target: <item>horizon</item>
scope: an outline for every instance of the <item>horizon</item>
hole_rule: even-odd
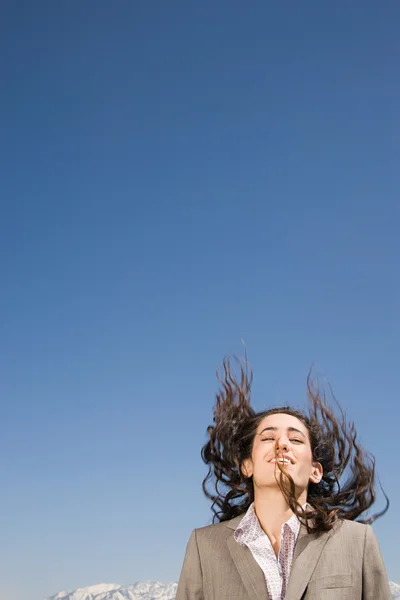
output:
[[[256,410],[285,403],[304,408],[306,401],[306,380],[310,367],[334,392],[349,419],[355,421],[360,441],[377,459],[377,474],[392,504],[387,515],[373,524],[391,581],[400,582],[396,521],[400,492],[393,450],[399,418],[399,364],[400,248],[398,71],[400,5],[392,1],[383,5],[357,1],[351,4],[268,5],[260,0],[247,9],[237,1],[190,3],[64,4],[43,1],[4,5],[1,23],[3,90],[1,105],[3,183],[1,231],[1,329],[3,434],[0,438],[0,462],[2,475],[0,577],[7,600],[39,600],[98,581],[177,581],[191,530],[209,524],[212,514],[200,487],[207,470],[200,457],[218,386],[215,373],[225,355],[243,354],[243,338],[254,373],[252,401]],[[375,511],[385,508],[385,500],[378,484]]]

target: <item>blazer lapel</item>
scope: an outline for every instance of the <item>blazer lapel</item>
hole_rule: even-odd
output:
[[[318,560],[326,543],[330,537],[330,533],[314,534],[307,534],[306,528],[302,525],[296,545],[294,555],[293,563],[286,593],[285,600],[300,600],[306,588],[316,566]]]
[[[265,600],[267,597],[267,589],[266,584],[262,570],[253,557],[251,552],[247,546],[241,546],[234,538],[231,534],[226,541],[233,560],[237,569],[248,594],[251,599]],[[228,527],[235,529],[244,515],[227,522]]]

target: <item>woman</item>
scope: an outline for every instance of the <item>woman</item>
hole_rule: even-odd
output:
[[[238,383],[231,370],[230,362],[226,359],[214,413],[214,425],[208,428],[209,439],[202,450],[202,458],[209,467],[208,475],[203,482],[203,490],[212,503],[215,524],[194,531],[189,541],[178,586],[176,600],[317,600],[389,600],[391,596],[382,557],[370,523],[388,509],[364,522],[356,521],[374,502],[374,459],[365,454],[357,442],[354,424],[347,425],[343,411],[337,419],[315,385],[308,378],[309,415],[288,406],[257,413],[250,406],[252,374],[239,363],[241,375]]]

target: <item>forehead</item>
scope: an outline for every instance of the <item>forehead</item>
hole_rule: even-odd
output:
[[[265,428],[271,427],[276,428],[278,432],[281,431],[285,431],[289,428],[293,428],[297,429],[307,435],[308,432],[306,427],[303,422],[296,417],[283,413],[278,413],[276,414],[268,415],[261,421],[257,429],[257,433],[259,433]]]

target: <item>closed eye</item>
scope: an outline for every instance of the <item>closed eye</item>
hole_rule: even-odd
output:
[[[304,443],[304,441],[300,439],[296,438],[294,438],[289,440],[291,441],[289,442]],[[265,437],[260,440],[262,441],[273,441],[276,439],[272,437]]]

